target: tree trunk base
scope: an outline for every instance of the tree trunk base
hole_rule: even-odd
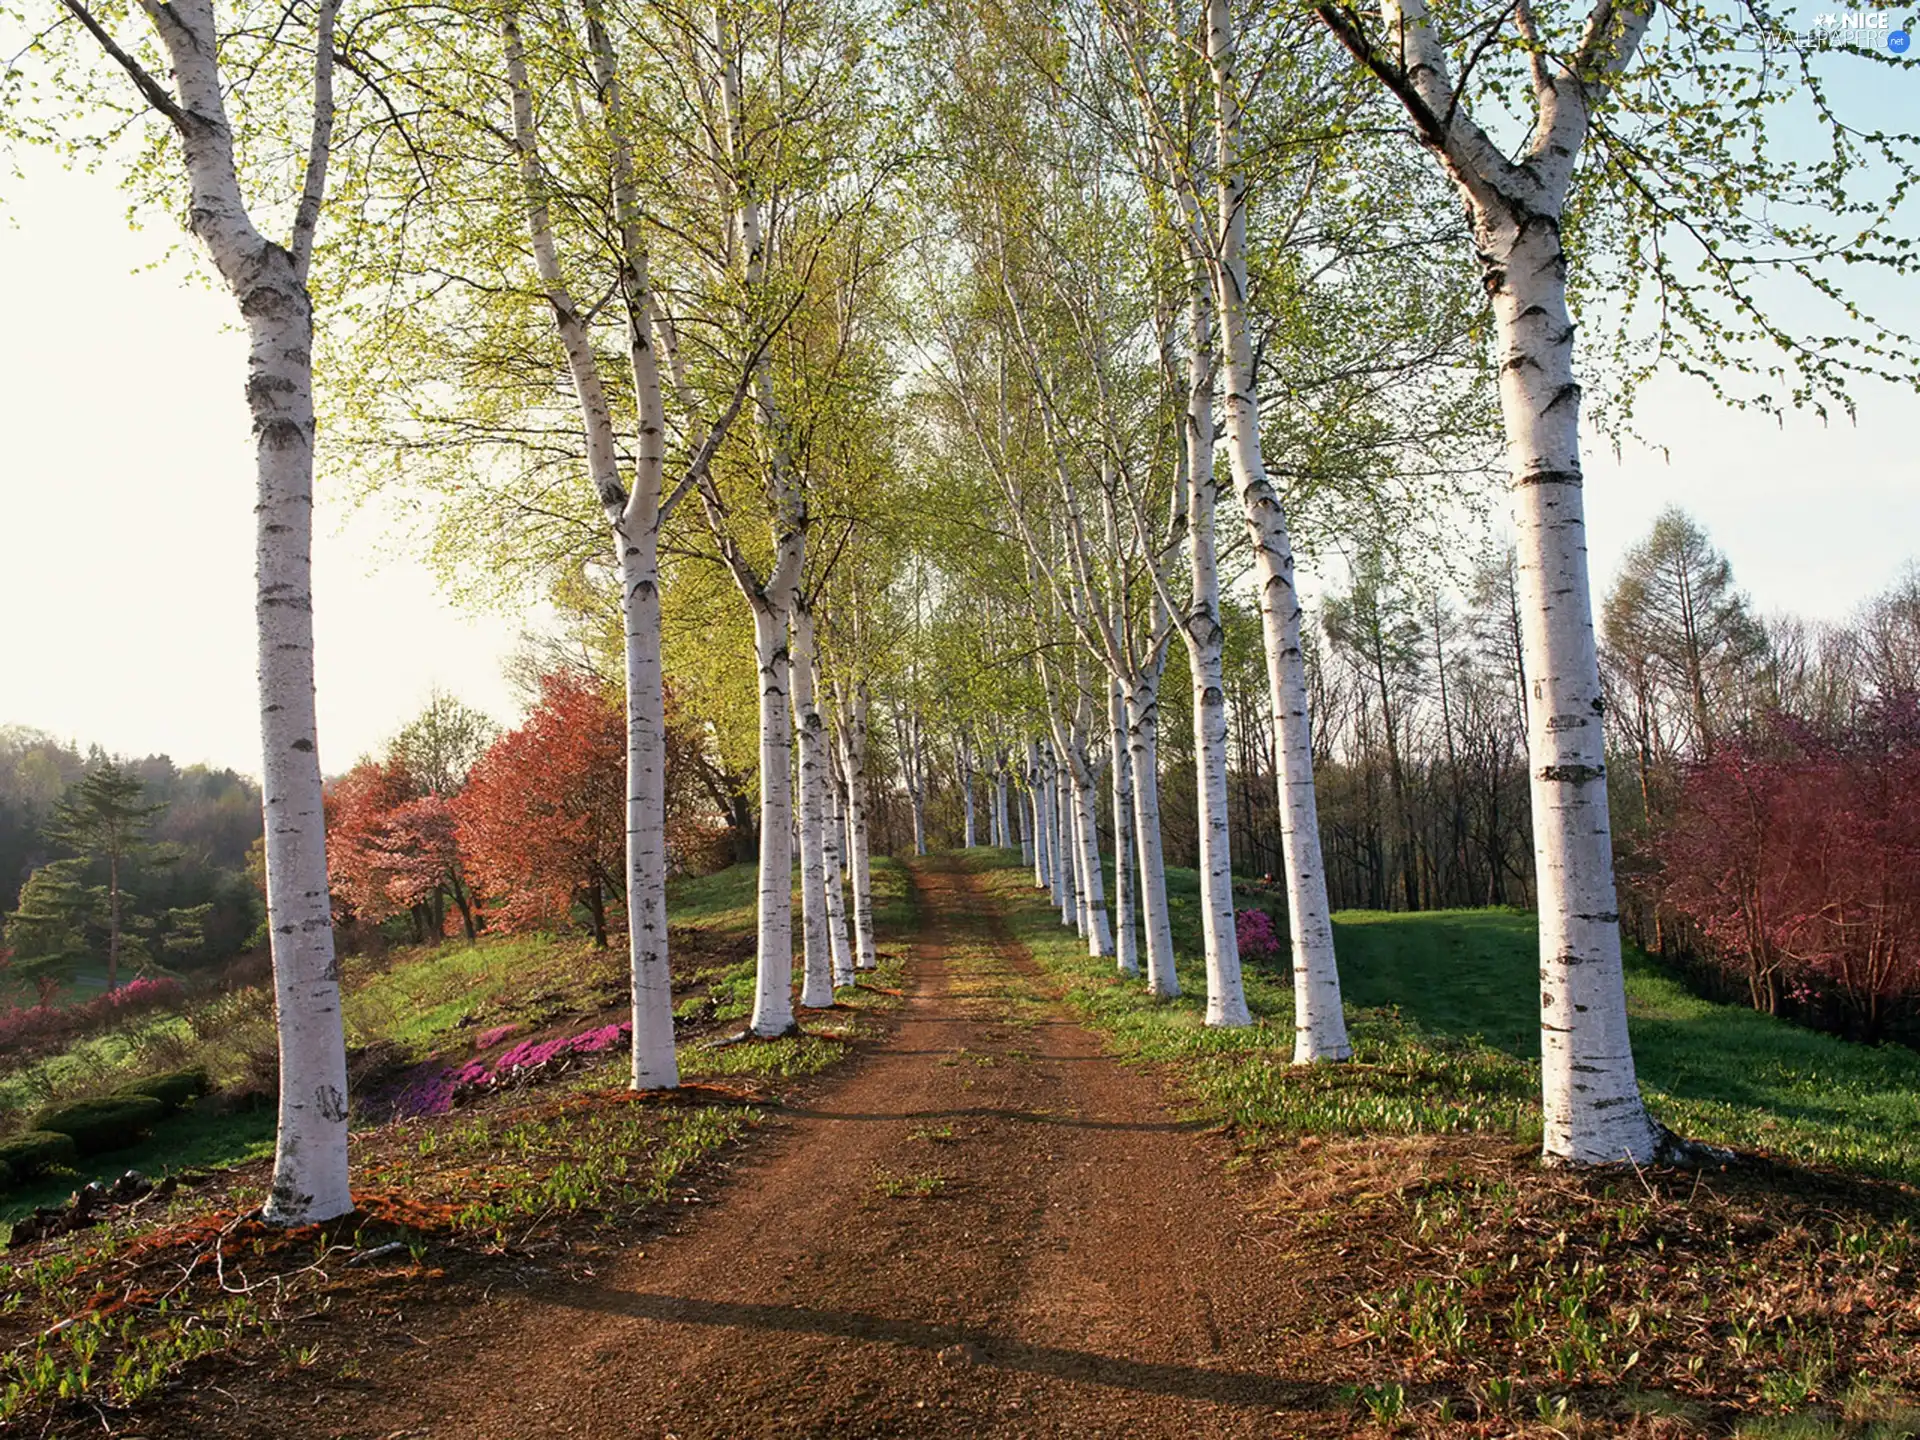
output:
[[[708,1050],[720,1049],[743,1043],[766,1042],[803,1036],[804,1032],[796,1021],[776,1034],[766,1035],[747,1029],[704,1042],[700,1048]]]
[[[1642,1170],[1652,1168],[1702,1171],[1739,1165],[1753,1158],[1738,1151],[1682,1136],[1654,1120],[1655,1147],[1652,1159],[1645,1166],[1628,1159],[1595,1164],[1583,1164],[1565,1157],[1551,1156],[1543,1157],[1543,1168],[1559,1170],[1608,1171]]]

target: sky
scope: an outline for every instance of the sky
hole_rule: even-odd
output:
[[[196,279],[184,255],[166,259],[176,235],[164,217],[130,231],[124,197],[109,176],[65,173],[46,155],[19,156],[25,177],[0,181],[0,272],[13,278],[0,305],[0,724],[25,724],[121,754],[167,753],[175,760],[259,772],[253,609],[253,448],[244,396],[245,344],[230,297]],[[439,595],[433,576],[387,541],[393,528],[379,512],[351,507],[321,484],[314,545],[317,688],[322,766],[332,774],[381,745],[423,706],[436,685],[504,722],[517,710],[501,668],[522,629],[518,616],[465,614]]]
[[[119,753],[167,752],[177,761],[259,771],[252,621],[252,445],[242,391],[245,352],[229,297],[196,280],[166,219],[133,231],[111,176],[64,172],[50,156],[28,153],[0,193],[0,272],[11,280],[0,300],[0,724],[26,724]],[[1669,452],[1599,450],[1588,457],[1587,505],[1595,590],[1604,592],[1624,552],[1668,502],[1683,506],[1705,525],[1759,608],[1839,620],[1920,554],[1920,401],[1880,386],[1861,390],[1859,423],[1727,413],[1700,386],[1657,382],[1640,406],[1641,427]],[[448,601],[377,510],[355,509],[321,476],[314,551],[320,755],[329,774],[378,749],[439,687],[509,724],[518,708],[501,669],[526,623],[520,615],[466,613]]]

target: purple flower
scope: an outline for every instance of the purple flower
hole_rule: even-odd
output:
[[[1270,916],[1264,911],[1250,909],[1236,913],[1235,928],[1238,947],[1243,956],[1263,960],[1277,960],[1282,952],[1282,947]]]
[[[447,1114],[463,1094],[471,1094],[511,1080],[522,1080],[569,1056],[600,1054],[623,1044],[631,1032],[630,1022],[620,1022],[564,1037],[522,1041],[491,1062],[474,1058],[455,1068],[436,1058],[410,1068],[381,1092],[369,1099],[370,1107],[396,1118]]]
[[[520,1027],[516,1022],[485,1029],[476,1036],[472,1046],[477,1051],[485,1051],[501,1043],[518,1031]]]

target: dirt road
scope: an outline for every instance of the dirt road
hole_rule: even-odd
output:
[[[713,1440],[768,1436],[956,1436],[1187,1437],[1288,1435],[1337,1427],[1323,1387],[1291,1379],[1284,1330],[1302,1314],[1274,1233],[1222,1169],[1224,1142],[1174,1118],[1154,1077],[1116,1064],[1063,1010],[956,863],[933,858],[913,871],[923,927],[909,969],[907,1001],[887,1040],[853,1072],[828,1082],[752,1148],[714,1198],[679,1229],[588,1281],[494,1297],[459,1346],[427,1345],[378,1378],[365,1415],[368,1436]]]

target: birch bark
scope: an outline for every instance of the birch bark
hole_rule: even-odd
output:
[[[757,596],[753,611],[758,682],[759,758],[762,819],[759,858],[756,990],[750,1028],[754,1035],[773,1038],[796,1030],[792,1004],[792,805],[791,738],[788,716],[791,669],[785,609]]]
[[[848,846],[845,822],[846,784],[833,738],[829,735],[823,738],[827,761],[827,782],[824,788],[823,859],[825,911],[829,945],[832,985],[836,990],[854,982],[854,961],[848,933],[845,886],[845,857]]]
[[[1158,791],[1157,742],[1159,673],[1155,667],[1135,675],[1126,689],[1127,743],[1134,784],[1136,815],[1136,838],[1142,888],[1148,992],[1158,998],[1171,999],[1179,994],[1165,888],[1165,872]]]
[[[975,776],[970,746],[963,736],[956,757],[962,794],[963,814],[963,848],[968,849],[976,848],[977,838],[976,833]]]
[[[256,624],[268,904],[280,1071],[275,1162],[262,1217],[274,1224],[305,1224],[351,1211],[347,1140],[347,1082],[338,967],[332,928],[315,708],[310,545],[315,431],[312,386],[313,311],[307,281],[324,190],[334,117],[332,79],[335,2],[324,0],[317,10],[312,117],[303,187],[288,247],[260,234],[240,188],[210,0],[142,4],[171,62],[171,90],[141,67],[78,0],[65,6],[126,72],[147,103],[166,117],[179,137],[190,193],[188,224],[237,302],[249,335],[247,397],[256,443]]]
[[[1062,925],[1078,930],[1079,920],[1076,880],[1078,867],[1077,849],[1072,840],[1072,805],[1064,755],[1056,748],[1051,769],[1049,802],[1053,820],[1053,873],[1056,901],[1061,909]]]
[[[831,942],[829,937],[826,886],[825,829],[826,792],[828,787],[825,726],[816,701],[817,656],[814,621],[810,606],[797,596],[791,610],[793,716],[798,735],[799,765],[798,794],[802,908],[802,939],[803,969],[801,1006],[826,1009],[834,1003]]]
[[[804,567],[809,513],[803,485],[793,466],[786,424],[763,337],[746,360],[760,430],[765,442],[772,549],[771,569],[763,579],[738,545],[717,490],[708,483],[700,491],[713,536],[753,615],[759,699],[761,819],[758,896],[756,997],[750,1031],[767,1038],[792,1031],[792,844],[793,802],[789,693],[792,680],[787,630]],[[739,260],[750,324],[759,322],[751,312],[765,288],[767,258],[762,199],[748,154],[749,136],[739,54],[724,8],[713,12],[713,51],[717,62],[722,145],[726,167],[725,197],[731,204],[732,250]]]
[[[1114,678],[1108,686],[1108,714],[1112,756],[1111,801],[1115,827],[1115,953],[1118,972],[1137,977],[1140,966],[1132,880],[1137,845],[1134,837],[1132,768],[1127,741],[1125,715],[1120,682]]]
[[[1223,669],[1224,627],[1221,619],[1216,545],[1213,390],[1214,386],[1212,318],[1198,256],[1190,258],[1188,402],[1185,413],[1188,545],[1191,585],[1188,608],[1180,627],[1189,655],[1196,762],[1204,956],[1208,985],[1205,1023],[1214,1026],[1240,1026],[1252,1023],[1244,996],[1234,914],[1227,781],[1227,723]]]
[[[671,1088],[679,1082],[672,1027],[670,962],[667,950],[664,756],[665,706],[659,630],[658,538],[668,506],[662,503],[665,428],[661,377],[652,337],[652,301],[621,91],[597,5],[587,7],[590,48],[612,139],[616,217],[621,233],[621,286],[627,302],[629,353],[640,417],[633,493],[621,484],[612,414],[586,322],[565,281],[551,226],[532,95],[518,22],[509,14],[501,28],[514,116],[513,131],[534,258],[573,382],[586,439],[588,477],[613,531],[621,579],[623,639],[628,738],[627,861],[632,1042],[629,1078],[634,1089]],[[700,479],[709,450],[703,447],[689,467],[688,484]],[[714,429],[724,435],[730,413]]]
[[[1560,224],[1577,157],[1587,136],[1592,98],[1632,61],[1654,8],[1597,3],[1573,57],[1548,57],[1523,4],[1514,18],[1531,49],[1536,120],[1519,162],[1509,160],[1463,109],[1424,0],[1382,0],[1382,17],[1401,64],[1382,56],[1341,15],[1320,11],[1330,30],[1402,100],[1423,143],[1452,178],[1468,207],[1475,251],[1494,313],[1518,562],[1535,857],[1539,904],[1544,1154],[1549,1162],[1588,1164],[1654,1160],[1668,1138],[1647,1114],[1639,1090],[1627,1027],[1605,773],[1603,702],[1593,630],[1579,439],[1579,401]]]
[[[1098,776],[1083,739],[1076,743],[1072,780],[1075,831],[1078,845],[1078,892],[1081,935],[1087,940],[1089,955],[1097,957],[1112,957],[1115,951],[1104,894],[1104,880],[1098,845],[1097,812]]]
[[[1027,743],[1027,793],[1030,816],[1029,837],[1030,860],[1033,866],[1035,888],[1049,891],[1052,887],[1049,838],[1050,828],[1045,797],[1045,775],[1039,745],[1031,739]]]
[[[853,912],[853,940],[856,971],[871,970],[877,967],[872,901],[866,771],[869,735],[870,698],[864,681],[855,681],[849,694],[836,683],[836,699],[841,721],[839,729],[843,767],[846,775],[850,848],[849,862]]]
[[[1351,1052],[1344,1023],[1317,818],[1307,680],[1293,554],[1282,504],[1265,470],[1259,427],[1257,387],[1248,305],[1245,187],[1238,156],[1241,126],[1235,64],[1235,41],[1227,0],[1208,0],[1207,56],[1213,76],[1220,243],[1211,271],[1221,331],[1227,449],[1254,557],[1276,740],[1279,811],[1293,957],[1296,1022],[1294,1063],[1347,1059]]]

